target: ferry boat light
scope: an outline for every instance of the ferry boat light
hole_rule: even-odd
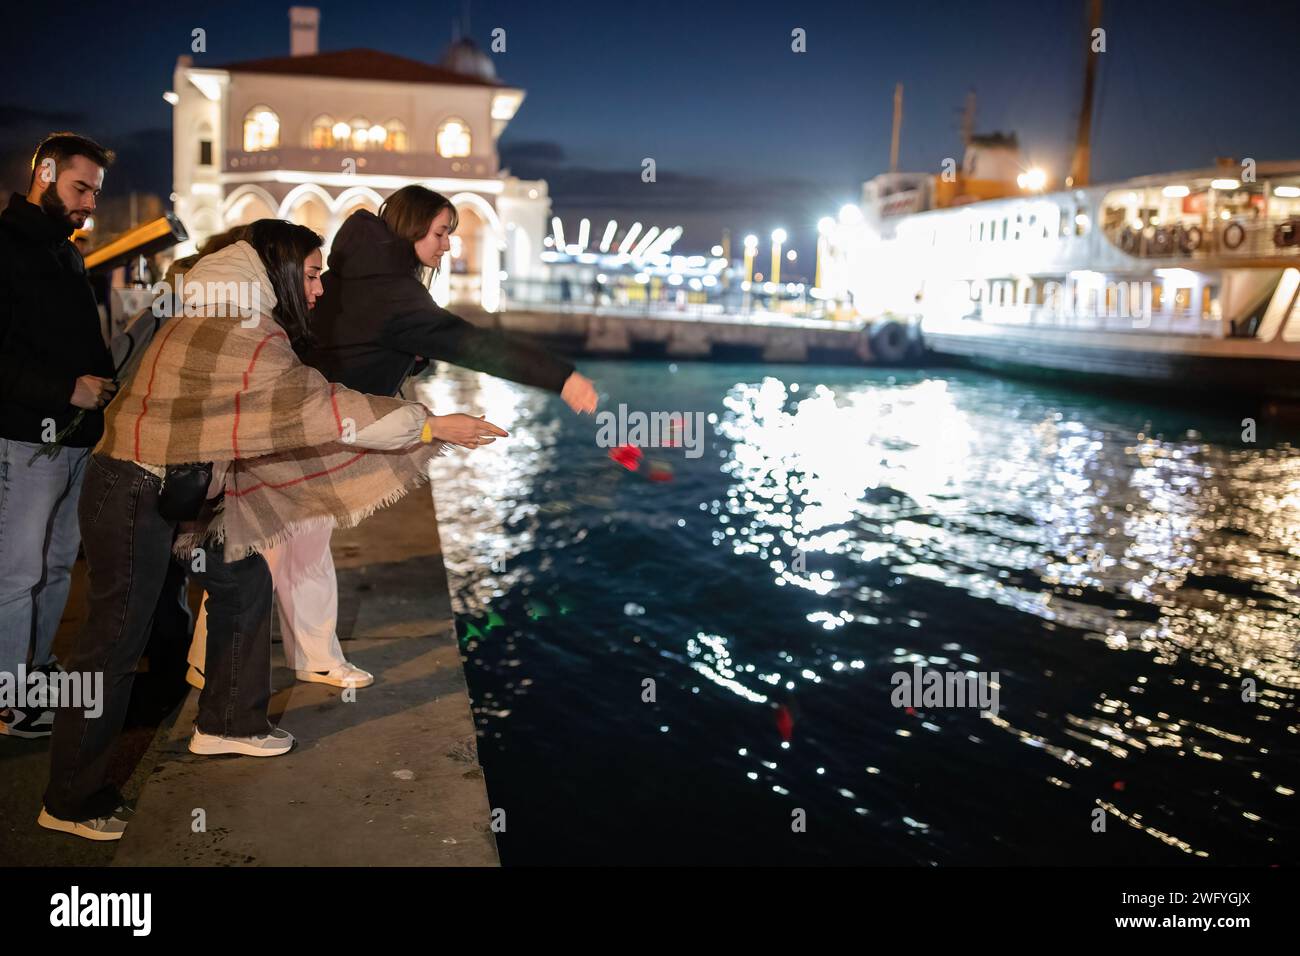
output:
[[[1017,185],[1023,190],[1038,192],[1045,188],[1047,180],[1047,175],[1045,171],[1039,168],[1033,168],[1017,175]]]

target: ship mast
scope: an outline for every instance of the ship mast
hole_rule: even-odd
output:
[[[890,158],[890,173],[897,172],[903,105],[903,86],[901,82],[896,84],[894,96],[894,103]]]
[[[1067,185],[1076,188],[1088,185],[1090,176],[1091,131],[1094,93],[1098,55],[1098,46],[1094,38],[1100,28],[1102,12],[1102,0],[1090,0],[1089,25],[1087,37],[1087,56],[1083,96],[1079,117],[1075,149],[1071,164],[1070,173]]]

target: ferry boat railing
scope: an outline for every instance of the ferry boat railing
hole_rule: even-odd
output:
[[[1035,329],[1110,332],[1224,338],[1224,324],[1220,318],[1197,309],[1173,309],[1149,314],[1128,315],[1117,310],[1095,311],[1062,310],[1050,306],[1021,304],[1017,305],[985,305],[965,317],[989,324],[1023,327]]]
[[[616,316],[706,320],[729,316],[753,316],[755,320],[827,320],[836,318],[836,303],[804,294],[775,294],[757,291],[746,292],[734,285],[727,289],[717,288],[706,293],[668,284],[652,289],[641,283],[604,284],[598,289],[588,282],[547,279],[509,279],[502,283],[502,307],[507,309],[581,313]]]
[[[1250,258],[1300,257],[1300,216],[1280,217],[1237,217],[1205,224],[1197,222],[1176,223],[1137,229],[1131,225],[1115,226],[1104,230],[1108,240],[1123,252],[1140,258],[1199,259],[1224,256]]]

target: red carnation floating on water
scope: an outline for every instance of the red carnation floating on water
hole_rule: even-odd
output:
[[[660,461],[650,462],[647,472],[648,479],[655,482],[665,482],[673,480],[674,474],[671,465],[666,462]]]
[[[627,470],[634,471],[638,470],[643,456],[641,449],[631,445],[622,445],[611,449],[609,453],[609,457]]]
[[[781,737],[784,742],[790,742],[792,735],[794,722],[793,717],[789,709],[786,705],[782,704],[777,707],[776,712],[776,725]]]

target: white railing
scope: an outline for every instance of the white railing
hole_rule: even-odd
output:
[[[1085,312],[1058,310],[1050,306],[1036,305],[983,305],[975,302],[975,307],[965,318],[990,324],[1033,328],[1177,335],[1216,338],[1225,338],[1224,324],[1221,318],[1190,309],[1178,309],[1135,316],[1112,312]]]

